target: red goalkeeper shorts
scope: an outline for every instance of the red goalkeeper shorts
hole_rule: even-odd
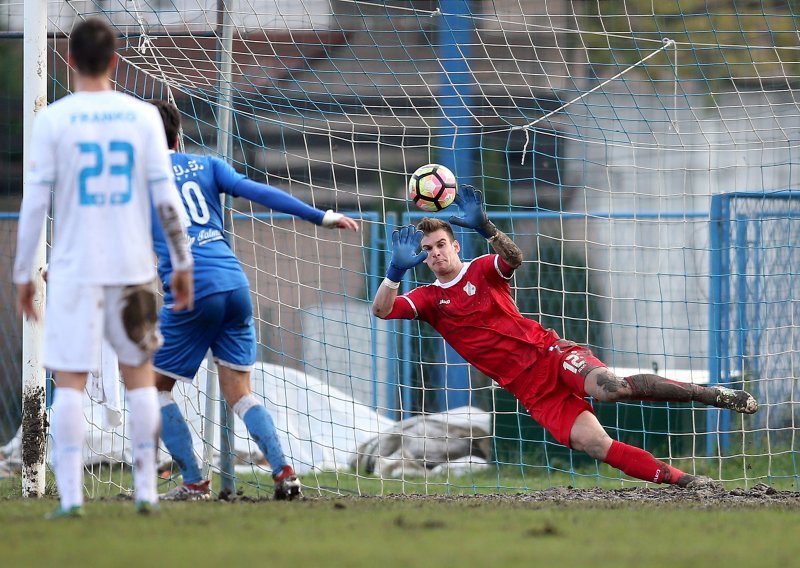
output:
[[[528,372],[504,387],[515,396],[537,422],[549,432],[561,444],[570,447],[570,434],[577,417],[584,411],[593,412],[591,405],[585,400],[586,394],[584,386],[585,378],[592,369],[605,366],[589,349],[565,340],[560,340],[543,354],[538,359]]]

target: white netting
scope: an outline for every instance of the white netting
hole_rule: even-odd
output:
[[[388,231],[419,216],[404,195],[407,174],[426,162],[445,163],[462,182],[483,187],[492,218],[520,244],[527,256],[514,284],[521,311],[577,342],[590,344],[602,359],[621,372],[655,371],[678,380],[745,384],[764,398],[761,413],[754,419],[682,405],[635,403],[595,407],[612,436],[642,446],[684,468],[746,483],[766,477],[782,483],[796,481],[794,331],[797,221],[794,196],[741,210],[739,217],[720,219],[711,214],[714,195],[749,192],[758,198],[796,186],[800,128],[796,86],[800,73],[796,16],[785,6],[717,5],[713,13],[704,12],[705,2],[608,1],[599,3],[492,1],[355,2],[341,0],[119,1],[50,2],[52,96],[69,91],[65,64],[66,36],[75,20],[98,15],[112,21],[123,39],[117,87],[146,98],[174,98],[182,113],[187,152],[215,153],[219,136],[229,136],[230,162],[255,179],[274,184],[319,207],[347,210],[363,220],[362,236],[339,235],[254,209],[245,202],[233,203],[232,242],[251,280],[262,361],[316,378],[332,388],[331,401],[374,412],[383,422],[466,405],[489,411],[489,474],[476,467],[469,477],[405,474],[412,488],[521,488],[564,480],[592,484],[622,479],[616,471],[569,453],[542,432],[506,393],[492,388],[483,376],[470,377],[431,329],[414,323],[384,324],[371,317],[368,305],[384,272]],[[389,491],[388,475],[292,454],[319,475],[317,485],[339,491]],[[222,24],[232,26],[231,76],[220,78]],[[336,418],[300,409],[299,421],[339,425]],[[485,252],[485,244],[459,233],[469,256]],[[20,4],[8,3],[5,20],[12,29],[19,24]],[[219,132],[220,110],[232,111],[229,131]],[[763,317],[777,306],[786,307],[779,317]],[[414,281],[430,282],[429,275],[418,269]],[[357,426],[349,445],[364,433]]]

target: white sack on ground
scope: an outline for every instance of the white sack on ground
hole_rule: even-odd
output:
[[[383,477],[399,477],[409,475],[461,474],[486,468],[491,454],[491,414],[475,407],[461,407],[445,412],[416,416],[402,421],[376,435],[358,448],[351,465],[370,474],[378,474]]]

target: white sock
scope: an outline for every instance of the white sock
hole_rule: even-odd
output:
[[[83,451],[85,431],[85,420],[82,408],[83,392],[72,388],[55,388],[51,419],[51,432],[53,437],[54,451],[54,467],[60,498],[61,508],[66,509],[83,504]]]
[[[155,387],[145,387],[127,391],[130,413],[130,426],[134,460],[133,477],[135,500],[141,502],[156,503],[158,500],[156,454],[158,446],[158,435],[160,427],[160,412],[157,391]]]
[[[242,420],[244,420],[244,417],[247,413],[252,407],[257,406],[261,404],[255,396],[251,393],[242,397],[237,401],[233,407],[234,413]]]
[[[169,405],[175,402],[172,391],[158,391],[158,399],[160,407],[164,407]]]

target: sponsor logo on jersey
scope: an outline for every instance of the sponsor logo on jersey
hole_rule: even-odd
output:
[[[473,296],[476,292],[476,288],[472,283],[468,281],[464,287],[463,288],[463,289],[468,296]]]
[[[190,246],[197,244],[198,246],[202,246],[208,243],[225,239],[218,229],[203,229],[195,236],[190,236],[189,239]]]
[[[440,305],[447,305],[451,303],[451,300],[447,299],[440,299],[439,304]]]

